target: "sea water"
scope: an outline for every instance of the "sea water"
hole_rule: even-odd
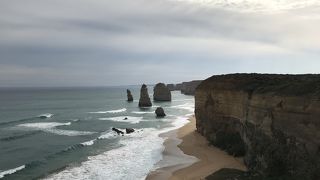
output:
[[[194,97],[184,95],[177,91],[172,91],[172,102],[153,102],[153,106],[149,108],[139,109],[138,102],[140,86],[130,86],[128,87],[91,88],[14,88],[0,89],[0,179],[116,179],[144,179],[150,171],[154,169],[156,163],[162,159],[163,144],[164,140],[159,134],[181,127],[188,122],[187,117],[194,112]],[[112,126],[124,130],[128,128],[135,128],[135,133],[119,136],[112,131]],[[154,112],[158,106],[163,107],[167,115],[165,118],[156,118]],[[135,100],[130,103],[126,101],[126,88],[131,90]],[[152,86],[149,86],[149,93],[152,97]]]

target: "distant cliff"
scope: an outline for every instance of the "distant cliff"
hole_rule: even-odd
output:
[[[167,86],[171,91],[176,90],[182,91],[181,92],[182,94],[189,95],[194,95],[195,93],[195,91],[198,86],[202,81],[203,80],[195,80],[193,81],[180,83],[175,85],[173,84],[168,84]]]
[[[197,120],[197,131],[206,137],[212,144],[225,150],[230,154],[237,156],[244,156],[245,163],[252,172],[256,172],[260,174],[264,177],[274,177],[280,179],[304,179],[313,180],[320,179],[320,75],[281,75],[259,74],[232,74],[228,75],[212,76],[201,83],[198,87],[195,94],[195,113]]]

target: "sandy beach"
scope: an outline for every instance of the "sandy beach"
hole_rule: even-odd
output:
[[[170,180],[192,179],[196,180],[203,179],[209,175],[223,168],[231,168],[235,169],[246,170],[241,158],[236,158],[227,154],[227,153],[215,147],[208,145],[208,141],[202,136],[196,132],[196,119],[192,116],[189,123],[177,130],[161,135],[167,138],[164,144],[165,148],[163,155],[163,160],[158,163],[157,165],[159,168],[149,174],[147,178],[149,180],[155,180],[172,179]],[[169,164],[172,163],[172,166],[162,167],[162,164]]]

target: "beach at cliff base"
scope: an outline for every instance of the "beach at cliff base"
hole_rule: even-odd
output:
[[[208,141],[202,136],[196,132],[196,120],[194,116],[189,117],[189,123],[177,130],[176,130],[160,135],[167,140],[164,143],[165,149],[163,152],[163,159],[155,167],[159,167],[153,171],[148,175],[147,179],[149,180],[172,179],[170,180],[187,179],[202,179],[221,169],[226,168],[237,169],[246,171],[246,167],[243,163],[242,158],[236,158],[227,154],[227,153],[213,146],[209,145]],[[162,166],[164,163],[166,166]]]

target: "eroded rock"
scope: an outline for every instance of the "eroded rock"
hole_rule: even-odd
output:
[[[163,108],[162,107],[158,107],[155,111],[156,116],[158,117],[162,117],[166,116],[166,115]]]
[[[171,92],[167,86],[163,83],[159,83],[155,85],[154,90],[153,99],[156,101],[171,101]]]
[[[139,107],[151,107],[152,105],[148,92],[147,86],[144,84],[143,84],[140,91]]]
[[[133,97],[130,90],[128,88],[127,90],[127,100],[128,102],[132,102],[133,101]]]

